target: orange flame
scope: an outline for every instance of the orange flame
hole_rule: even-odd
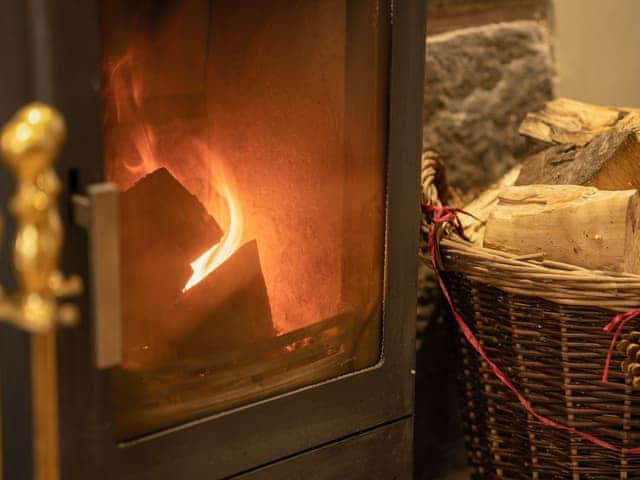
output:
[[[240,245],[242,239],[243,225],[243,217],[242,212],[238,203],[231,192],[231,191],[226,183],[220,187],[220,191],[226,202],[229,213],[229,226],[227,231],[223,238],[190,264],[192,268],[193,273],[183,289],[183,292],[188,290],[198,283],[213,271],[231,256]]]
[[[156,156],[157,136],[154,127],[143,117],[142,110],[144,85],[140,62],[134,52],[133,44],[131,49],[123,54],[120,58],[108,65],[109,85],[112,96],[115,115],[118,121],[127,121],[133,123],[129,135],[136,154],[134,158],[123,157],[119,159],[127,173],[127,184],[140,178],[163,166],[164,162],[160,162]],[[222,174],[218,170],[217,175],[211,174],[208,184],[213,188],[205,196],[200,191],[199,199],[218,222],[224,214],[224,207],[212,200],[212,190],[217,192],[224,201],[228,215],[228,227],[223,238],[190,263],[193,273],[183,288],[183,292],[190,289],[212,272],[231,256],[240,245],[243,234],[243,217],[240,205]],[[211,150],[202,142],[194,138],[187,138],[181,148],[200,160],[200,165],[216,166],[220,171],[221,164]],[[187,188],[188,179],[181,177],[180,172],[175,172],[170,168],[171,173]]]

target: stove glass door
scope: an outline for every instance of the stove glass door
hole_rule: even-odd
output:
[[[129,439],[373,365],[381,356],[381,318],[384,263],[386,166],[390,4],[384,0],[172,0],[154,1],[104,0],[101,5],[105,157],[106,179],[115,183],[121,193],[123,340],[123,363],[111,372],[114,423],[119,440]]]

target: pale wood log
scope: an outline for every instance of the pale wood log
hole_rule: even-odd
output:
[[[539,21],[549,16],[550,4],[549,0],[442,0],[427,2],[427,35],[433,35],[460,29],[496,23],[526,20],[534,20]]]
[[[637,190],[613,191],[602,191],[592,187],[534,185],[507,188],[499,194],[498,202],[492,211],[486,225],[483,246],[520,255],[542,254],[548,259],[596,270],[639,273],[640,238],[637,234],[640,223],[640,196]]]
[[[475,199],[466,205],[463,210],[471,215],[459,215],[465,234],[470,241],[476,245],[481,245],[484,232],[484,227],[490,213],[498,202],[498,194],[506,187],[513,186],[520,172],[521,166],[517,165],[508,172],[496,182],[489,187]]]
[[[521,125],[519,131],[522,135],[550,144],[564,144],[585,145],[597,135],[610,130],[629,130],[640,133],[640,109],[621,108],[598,106],[565,98],[558,98],[545,104],[544,110],[528,113]]]
[[[634,132],[627,130],[614,130],[599,134],[584,146],[566,145],[555,145],[529,157],[523,164],[516,185],[545,184],[567,184],[593,186],[599,189],[606,190],[640,189],[640,139]]]

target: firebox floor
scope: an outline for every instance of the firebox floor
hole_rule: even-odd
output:
[[[194,358],[166,367],[143,371],[118,369],[113,372],[114,398],[114,416],[117,439],[121,441],[135,438],[244,404],[337,376],[353,370],[354,335],[352,315],[340,315],[275,338],[263,344],[206,358]]]

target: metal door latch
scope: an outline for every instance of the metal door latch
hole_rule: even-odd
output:
[[[120,246],[119,194],[114,183],[91,184],[87,190],[87,196],[79,195],[72,196],[74,222],[87,230],[89,235],[91,288],[93,303],[94,360],[97,368],[108,368],[120,364],[122,357],[121,327]]]

